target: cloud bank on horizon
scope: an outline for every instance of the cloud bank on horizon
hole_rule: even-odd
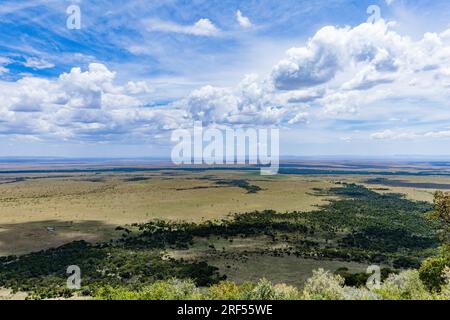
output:
[[[282,149],[284,154],[367,154],[374,152],[421,154],[421,143],[425,154],[442,154],[443,145],[450,143],[450,32],[449,5],[444,1],[380,1],[381,17],[368,23],[366,9],[371,3],[363,1],[357,6],[348,1],[301,3],[290,1],[276,8],[274,1],[250,2],[244,6],[238,2],[225,5],[217,1],[200,2],[199,8],[184,8],[175,1],[162,2],[143,9],[138,1],[115,7],[100,1],[96,10],[104,11],[87,10],[91,1],[79,1],[83,22],[81,30],[68,30],[53,17],[61,10],[65,22],[64,7],[72,2],[37,1],[33,4],[23,1],[6,1],[0,10],[0,26],[6,30],[0,36],[0,134],[4,140],[0,145],[12,152],[27,154],[17,145],[39,144],[52,150],[52,146],[70,144],[117,145],[110,155],[123,155],[122,145],[157,146],[162,154],[172,130],[192,127],[194,120],[210,126],[259,127],[279,127],[282,131]],[[298,22],[299,17],[309,17],[310,21]],[[344,13],[357,13],[360,20]],[[303,23],[308,23],[309,30],[305,30]]]

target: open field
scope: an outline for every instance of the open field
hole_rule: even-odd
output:
[[[312,188],[326,188],[333,184],[328,180],[291,176],[271,178],[262,178],[258,176],[249,176],[245,173],[219,171],[212,174],[174,174],[170,172],[152,175],[127,176],[113,175],[79,176],[60,178],[41,178],[0,185],[0,197],[1,223],[16,223],[47,220],[78,221],[103,221],[118,225],[133,222],[141,222],[154,218],[194,220],[218,218],[231,213],[272,208],[280,211],[291,210],[309,210],[325,200],[309,194]],[[227,185],[219,185],[214,182],[226,179],[244,179],[259,187],[263,190],[251,195],[241,188]]]

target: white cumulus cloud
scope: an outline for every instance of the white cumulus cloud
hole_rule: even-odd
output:
[[[54,68],[55,66],[54,64],[47,61],[43,59],[41,59],[34,57],[27,57],[25,63],[24,61],[23,65],[30,68],[39,70],[46,69]]]
[[[236,18],[239,25],[244,28],[248,28],[252,27],[252,24],[249,18],[243,15],[241,11],[239,10],[237,10],[236,14]]]
[[[450,84],[450,38],[445,31],[441,33],[426,33],[422,39],[415,41],[392,30],[392,24],[381,20],[373,24],[365,23],[353,28],[348,27],[340,28],[329,26],[320,29],[303,47],[293,48],[287,51],[287,57],[274,66],[271,76],[275,89],[286,91],[314,91],[320,89],[326,90],[326,94],[319,101],[323,107],[334,112],[353,112],[370,101],[407,96],[435,99],[448,100]]]
[[[184,98],[160,107],[150,107],[152,87],[147,81],[133,81],[117,84],[116,73],[102,64],[92,62],[85,71],[76,67],[54,79],[26,77],[13,82],[0,81],[0,134],[13,136],[22,135],[32,136],[42,139],[66,139],[104,141],[119,139],[146,139],[153,135],[163,135],[174,128],[191,127],[194,121],[201,121],[206,125],[261,126],[300,126],[319,120],[323,117],[335,118],[344,115],[356,115],[368,105],[377,106],[378,115],[394,111],[388,101],[428,101],[429,106],[436,105],[443,110],[450,100],[450,32],[428,33],[417,41],[392,30],[392,25],[383,21],[374,24],[364,23],[358,26],[341,28],[330,26],[322,28],[302,46],[288,50],[286,58],[276,64],[270,74],[264,76],[248,75],[233,87],[202,86]],[[191,26],[182,26],[170,23],[153,24],[153,29],[201,35],[210,35],[218,31],[209,20],[204,19]],[[374,139],[404,139],[444,137],[449,133],[445,130],[417,133],[412,131],[397,129],[375,132],[370,136]]]
[[[192,25],[183,25],[173,22],[168,21],[164,21],[157,19],[152,19],[147,22],[147,26],[148,30],[152,31],[169,32],[176,33],[189,34],[197,36],[216,36],[220,34],[220,31],[209,19],[204,18],[200,19]]]
[[[144,82],[129,82],[123,86],[115,84],[116,73],[111,71],[104,64],[91,63],[86,71],[74,67],[70,72],[61,74],[58,78],[52,80],[33,77],[25,77],[15,82],[0,82],[0,97],[3,103],[0,107],[0,134],[13,136],[22,135],[32,136],[38,139],[69,139],[79,141],[98,141],[121,140],[131,137],[135,139],[149,139],[153,134],[179,127],[180,123],[185,116],[185,111],[176,109],[152,108],[147,107],[145,102],[139,95],[151,91],[150,86]]]

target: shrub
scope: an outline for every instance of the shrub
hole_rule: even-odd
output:
[[[249,300],[293,300],[298,299],[300,295],[298,290],[294,287],[283,284],[274,285],[266,279],[261,279],[251,291],[244,292],[243,298]]]
[[[168,281],[158,281],[150,285],[143,288],[140,292],[139,300],[195,300],[201,297],[200,293],[195,284],[192,280],[183,280],[173,279]]]
[[[383,299],[388,300],[426,300],[434,298],[427,290],[420,278],[418,270],[408,270],[402,272],[398,275],[392,274],[382,283],[380,289],[373,289],[374,292],[379,294]]]
[[[137,300],[138,298],[138,292],[136,292],[130,291],[125,288],[115,288],[111,286],[106,286],[98,289],[96,293],[95,298],[99,300]]]
[[[275,299],[278,300],[297,300],[301,297],[300,293],[297,288],[284,284],[278,284],[276,285],[275,286]]]
[[[266,279],[261,279],[256,285],[253,290],[249,291],[244,294],[244,299],[249,300],[273,300],[276,294],[275,293],[275,289],[271,282]]]
[[[347,287],[348,286],[344,287],[344,300],[381,300],[381,296],[377,294],[366,289],[361,288]]]
[[[158,281],[150,285],[144,287],[138,291],[130,291],[124,288],[114,288],[109,286],[99,289],[96,295],[96,299],[109,300],[196,300],[201,298],[201,293],[192,280],[183,280],[173,279],[166,281]]]
[[[206,295],[206,299],[217,300],[238,300],[242,299],[242,290],[238,285],[233,282],[227,281],[223,281],[218,284],[211,286],[208,291]]]
[[[303,298],[307,300],[341,300],[345,298],[344,290],[343,283],[344,285],[344,280],[341,276],[333,274],[323,269],[320,269],[313,271],[313,276],[307,280],[303,292]]]
[[[446,280],[446,283],[442,288],[441,294],[443,299],[446,300],[450,300],[450,268],[448,267],[446,267],[444,271],[444,276]]]
[[[446,279],[444,276],[444,272],[445,268],[450,266],[450,262],[447,257],[441,256],[437,256],[439,257],[434,257],[426,259],[422,264],[419,270],[420,278],[422,281],[430,291],[440,291],[441,287],[446,283]]]

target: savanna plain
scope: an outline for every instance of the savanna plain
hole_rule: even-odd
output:
[[[441,162],[284,161],[277,176],[261,176],[257,167],[174,167],[165,163],[141,162],[53,162],[1,163],[0,169],[0,297],[4,299],[303,299],[448,299],[448,249],[445,238],[448,231],[439,219],[433,219],[435,192],[450,190],[450,164]],[[77,290],[67,288],[67,268],[75,264],[81,269],[81,287]],[[374,289],[366,289],[366,283],[370,275],[366,271],[372,264],[380,267],[382,284]],[[413,284],[414,290],[398,286],[399,280]]]

